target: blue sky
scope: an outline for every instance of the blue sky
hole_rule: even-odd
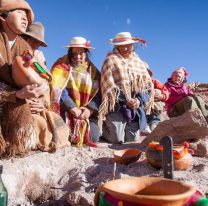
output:
[[[91,59],[100,71],[107,52],[111,50],[112,46],[108,44],[108,40],[114,37],[118,32],[127,31],[131,32],[133,36],[139,37],[147,41],[147,47],[143,49],[140,45],[137,47],[136,51],[142,59],[148,62],[155,77],[164,83],[175,67],[182,66],[186,67],[190,74],[188,81],[194,81],[207,82],[208,72],[208,0],[124,0],[61,0],[57,1],[53,0],[27,0],[33,9],[35,14],[35,21],[41,21],[45,27],[45,39],[48,44],[48,48],[43,49],[49,69],[56,60],[68,51],[63,47],[69,44],[70,39],[74,36],[82,36],[90,40],[92,46],[96,48],[91,55]]]

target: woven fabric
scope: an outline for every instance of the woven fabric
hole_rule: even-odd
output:
[[[104,62],[101,75],[101,84],[102,98],[102,102],[99,114],[99,121],[98,123],[101,130],[102,130],[102,123],[105,119],[106,114],[114,110],[115,103],[117,102],[119,93],[122,92],[125,96],[127,101],[131,98],[132,93],[137,94],[149,90],[150,92],[150,96],[149,101],[146,105],[146,112],[149,113],[154,101],[153,97],[154,89],[153,85],[152,80],[147,70],[148,65],[140,59],[138,55],[134,51],[128,59],[123,58],[115,48],[111,53],[108,54]]]

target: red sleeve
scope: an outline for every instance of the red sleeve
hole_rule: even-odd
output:
[[[160,90],[161,90],[161,92],[163,96],[163,101],[167,101],[169,97],[169,92],[165,85],[163,85],[160,81],[156,80],[152,80],[154,85],[154,88]]]

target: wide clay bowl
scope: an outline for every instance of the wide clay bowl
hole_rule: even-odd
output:
[[[99,206],[99,199],[100,193],[104,192],[104,193],[108,194],[119,202],[122,202],[128,205],[141,206],[139,205],[146,206],[152,205],[157,206],[180,206],[187,202],[190,197],[195,193],[196,189],[191,186],[181,182],[167,179],[158,177],[129,177],[131,178],[126,178],[115,180],[110,181],[100,186],[96,191],[94,202],[95,206]]]
[[[125,165],[132,163],[136,161],[140,158],[141,154],[141,151],[138,149],[125,149],[123,150],[118,150],[114,151],[113,156],[114,154],[114,161],[121,164],[127,164]]]

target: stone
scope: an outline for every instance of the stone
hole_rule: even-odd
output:
[[[159,142],[162,137],[167,136],[167,135],[172,137],[174,143],[183,143],[184,141],[204,139],[207,137],[208,131],[208,126],[204,117],[199,109],[194,109],[196,110],[191,110],[184,113],[183,115],[169,119],[159,123],[156,128],[152,131],[152,133],[145,138],[142,142],[143,145],[147,145],[149,142],[153,141],[157,141]]]
[[[208,136],[206,136],[206,139],[199,140],[195,142],[191,143],[190,144],[190,148],[194,150],[194,155],[201,157],[208,157]]]

